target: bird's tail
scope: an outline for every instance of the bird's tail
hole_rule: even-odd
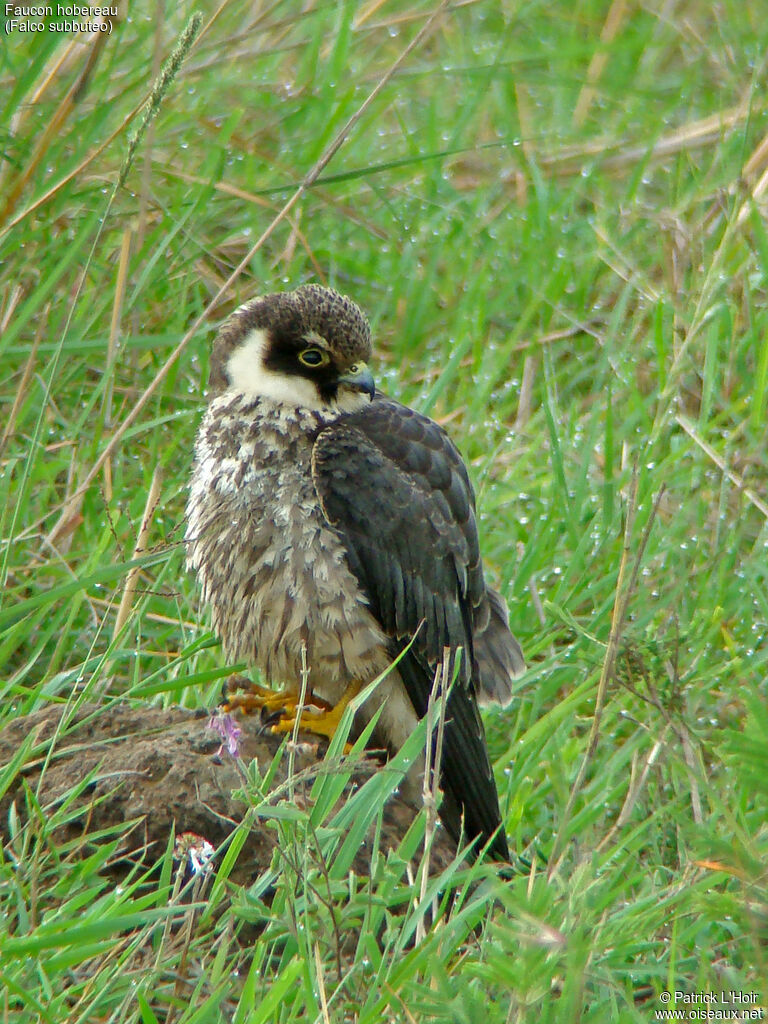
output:
[[[509,851],[501,820],[497,790],[487,750],[483,724],[474,701],[464,686],[457,681],[448,695],[441,767],[441,784],[443,795],[440,816],[448,832],[457,842],[463,837],[465,841],[479,838],[481,848],[490,840],[489,855],[496,860],[509,860]],[[431,669],[411,650],[400,659],[398,670],[410,698],[420,718],[426,713],[433,677]]]
[[[475,685],[479,703],[483,706],[494,703],[504,706],[511,700],[513,679],[525,671],[525,663],[521,647],[509,628],[509,616],[505,601],[498,592],[489,587],[486,590],[489,612],[487,621],[475,635],[474,652],[476,667]]]

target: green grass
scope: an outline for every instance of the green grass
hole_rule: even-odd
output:
[[[513,847],[534,859],[530,877],[469,887],[467,867],[455,866],[439,900],[457,907],[413,947],[417,921],[402,861],[418,851],[418,831],[355,888],[344,874],[317,866],[344,862],[333,821],[271,820],[296,857],[280,876],[267,930],[250,948],[237,940],[243,926],[265,914],[259,882],[216,916],[204,902],[191,934],[165,924],[192,913],[174,897],[171,861],[117,889],[103,879],[116,837],[104,836],[81,851],[59,847],[52,830],[66,806],[2,824],[13,837],[0,858],[0,1020],[155,1022],[228,1021],[636,1021],[652,1019],[663,989],[752,991],[768,1003],[767,554],[768,235],[765,227],[768,23],[759,3],[629,5],[613,27],[606,1],[456,4],[367,108],[342,147],[208,313],[211,300],[433,11],[432,3],[228,3],[204,26],[110,204],[137,117],[126,127],[195,7],[136,3],[107,40],[78,103],[61,106],[85,64],[80,48],[59,65],[67,36],[4,35],[0,52],[0,360],[0,659],[0,723],[55,701],[121,698],[193,705],[215,703],[223,671],[180,546],[186,482],[215,323],[252,294],[321,279],[352,295],[372,316],[379,384],[445,422],[472,467],[489,574],[504,591],[530,666],[511,707],[485,718]],[[598,744],[568,816],[565,811],[587,749],[611,624],[633,464],[640,471],[632,557],[663,485],[599,721]],[[128,622],[112,636],[154,472],[161,482]],[[179,341],[204,318],[83,495],[80,486]],[[363,922],[361,940],[340,952],[337,937]],[[1,792],[18,766],[0,771]]]

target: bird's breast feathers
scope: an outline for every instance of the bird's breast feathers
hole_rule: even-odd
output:
[[[224,395],[213,400],[200,427],[187,511],[187,562],[201,580],[204,600],[211,604],[214,629],[221,638],[228,659],[256,664],[273,684],[295,682],[300,673],[302,644],[307,645],[313,684],[327,700],[334,697],[322,683],[327,675],[343,686],[340,676],[372,678],[386,666],[385,638],[348,566],[344,545],[321,511],[310,473],[313,438],[321,424],[315,414],[264,398],[252,400]]]

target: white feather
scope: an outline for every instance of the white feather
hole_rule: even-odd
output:
[[[228,373],[230,382],[229,395],[243,395],[247,399],[262,398],[294,408],[302,408],[318,412],[353,412],[364,407],[370,400],[368,396],[355,390],[340,387],[335,401],[331,403],[324,402],[314,384],[299,373],[289,374],[273,370],[265,366],[265,352],[268,341],[268,331],[258,328],[251,331],[244,340],[233,352],[228,361]]]
[[[269,369],[263,364],[267,340],[267,330],[255,328],[234,351],[229,359],[228,370],[231,383],[230,391],[251,398],[267,398],[279,403],[316,409],[322,406],[319,394],[311,382],[299,375],[290,375]]]

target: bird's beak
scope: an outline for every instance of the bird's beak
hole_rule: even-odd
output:
[[[339,377],[339,383],[358,391],[366,393],[372,398],[375,396],[375,383],[374,378],[366,363],[362,362],[358,362],[346,373]]]

